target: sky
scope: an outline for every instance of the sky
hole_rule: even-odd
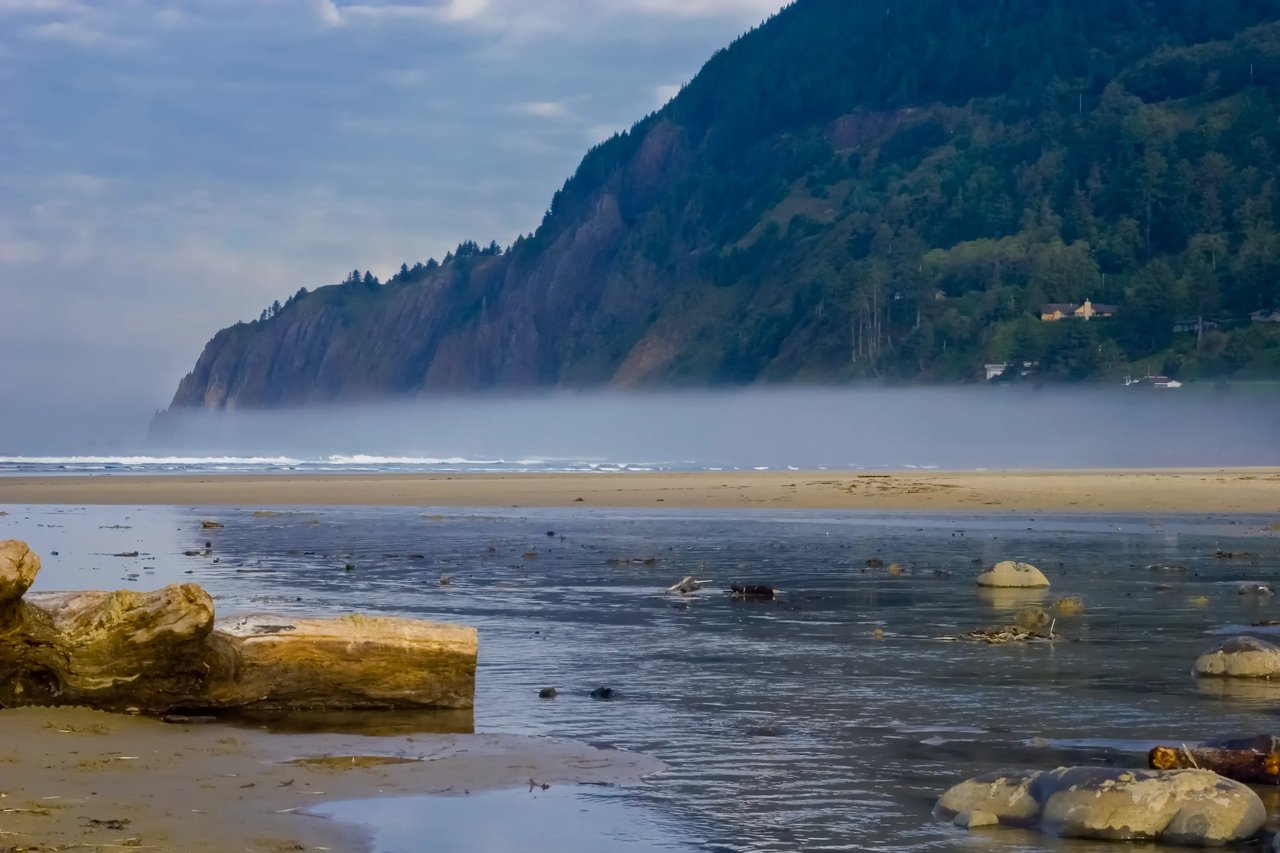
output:
[[[26,435],[70,418],[117,424],[162,409],[213,333],[297,291],[339,281],[354,267],[385,277],[403,263],[441,256],[463,239],[506,244],[536,227],[550,200],[588,148],[662,106],[715,50],[778,10],[783,0],[181,0],[0,0],[0,393],[23,415]],[[12,453],[20,431],[0,429],[0,454]]]

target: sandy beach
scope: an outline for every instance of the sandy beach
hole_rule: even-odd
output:
[[[362,850],[362,830],[304,812],[325,802],[379,796],[436,794],[462,796],[488,789],[543,783],[629,784],[662,768],[661,763],[646,756],[553,739],[474,735],[421,734],[379,737],[332,734],[281,734],[220,724],[171,724],[152,719],[77,709],[24,708],[1,711],[0,845],[4,850],[127,849],[214,851]]]
[[[943,511],[1265,513],[1280,512],[1280,468],[1017,471],[912,471],[872,472],[796,471],[659,473],[655,472],[535,474],[295,474],[214,475],[20,476],[0,478],[0,504],[42,504],[298,506],[338,505],[665,508],[728,508]]]

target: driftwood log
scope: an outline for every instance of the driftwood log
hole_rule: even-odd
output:
[[[22,541],[0,541],[0,707],[31,705],[80,705],[109,710],[136,709],[144,713],[198,712],[225,709],[382,709],[424,707],[473,708],[477,649],[476,629],[407,619],[355,615],[330,619],[254,616],[216,624],[211,596],[196,583],[172,585],[153,592],[105,591],[26,594],[40,567],[39,558]]]
[[[1280,752],[1265,752],[1248,749],[1233,749],[1203,746],[1195,747],[1158,745],[1149,752],[1148,759],[1151,768],[1162,770],[1196,768],[1213,771],[1224,777],[1251,784],[1280,784]]]

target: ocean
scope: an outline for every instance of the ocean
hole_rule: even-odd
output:
[[[1268,528],[1275,518],[1239,516],[683,511],[373,508],[10,507],[0,519],[0,537],[26,538],[45,561],[35,589],[148,588],[194,579],[212,592],[221,616],[253,611],[334,614],[362,611],[454,621],[478,627],[480,644],[476,708],[462,724],[476,731],[556,736],[654,755],[668,767],[633,789],[500,792],[470,805],[418,799],[331,804],[320,810],[373,826],[381,853],[413,850],[414,838],[438,838],[440,853],[477,850],[475,836],[436,830],[460,809],[516,816],[485,824],[486,850],[675,850],[729,853],[800,851],[1103,851],[1112,845],[1054,840],[1012,830],[969,832],[933,820],[929,810],[948,785],[990,770],[1080,764],[1140,766],[1149,746],[1274,730],[1280,687],[1198,682],[1189,673],[1195,657],[1231,633],[1272,636],[1280,629],[1252,624],[1280,617],[1275,597],[1240,594],[1241,582],[1271,582],[1280,568],[1280,534]],[[1082,595],[1085,613],[1057,619],[1058,642],[990,647],[943,639],[977,628],[1008,623],[1019,606]],[[1039,565],[1054,583],[1050,591],[984,592],[974,586],[976,572],[1000,559],[1023,559]],[[734,581],[771,584],[782,590],[776,602],[733,601],[724,591]],[[686,574],[713,581],[700,593],[683,597],[664,590]],[[589,698],[599,685],[616,690],[609,702]],[[209,540],[212,556],[183,556]],[[547,685],[559,688],[557,699],[538,698]],[[405,723],[431,729],[431,714]],[[223,522],[222,529],[201,530],[205,518]],[[440,727],[458,727],[457,715],[444,715]]]

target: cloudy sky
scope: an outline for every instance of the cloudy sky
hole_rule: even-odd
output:
[[[355,266],[384,276],[404,262],[440,256],[462,239],[506,243],[537,225],[550,199],[588,147],[663,104],[716,49],[780,8],[780,0],[200,0],[0,0],[0,394],[27,413],[25,431],[0,428],[0,455],[16,452],[33,427],[67,417],[142,418],[162,407],[216,329],[254,316],[274,299],[340,279]]]

